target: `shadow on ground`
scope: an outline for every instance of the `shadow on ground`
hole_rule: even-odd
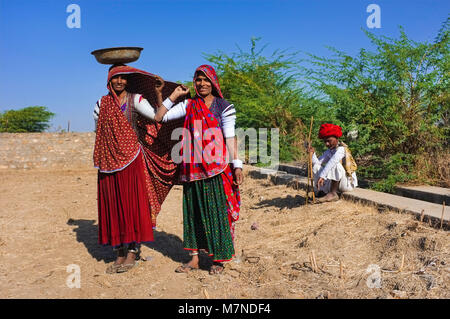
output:
[[[258,203],[255,208],[276,207],[280,209],[284,209],[285,208],[290,209],[301,206],[305,205],[306,200],[304,199],[306,198],[299,195],[295,195],[295,197],[288,195],[287,197],[283,198],[275,198],[268,200],[263,200]]]
[[[79,227],[72,229],[76,234],[76,238],[78,242],[83,243],[90,255],[98,261],[103,261],[106,263],[112,262],[116,259],[115,254],[110,246],[103,246],[98,244],[98,226],[94,220],[77,219],[79,220],[69,219],[67,223],[69,225]],[[174,261],[179,263],[188,261],[190,258],[188,252],[183,249],[183,242],[178,236],[161,231],[154,230],[154,242],[148,243],[144,243],[143,245],[161,253],[162,254],[170,258]]]
[[[115,255],[112,250],[110,246],[103,246],[98,244],[98,227],[95,220],[77,219],[78,220],[69,219],[67,224],[72,226],[74,225],[79,227],[72,229],[76,234],[77,241],[84,244],[90,255],[98,261],[104,261],[106,264],[115,260]]]
[[[186,262],[189,258],[188,252],[183,249],[183,242],[180,237],[176,236],[177,235],[167,233],[163,231],[154,230],[154,242],[142,244],[148,247],[159,252],[165,256],[170,258],[176,262]]]

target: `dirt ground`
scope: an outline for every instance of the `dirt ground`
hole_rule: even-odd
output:
[[[31,170],[0,170],[0,298],[450,298],[449,258],[450,248],[448,231],[437,230],[415,220],[411,215],[388,212],[342,200],[338,202],[304,206],[304,192],[283,186],[272,185],[269,181],[253,179],[247,176],[241,189],[242,197],[241,217],[236,226],[236,258],[227,264],[223,274],[211,277],[207,271],[208,263],[206,259],[201,262],[204,270],[193,271],[188,274],[176,274],[173,269],[189,258],[182,248],[182,232],[181,187],[177,186],[171,191],[160,214],[154,243],[142,247],[142,256],[148,258],[128,273],[109,275],[105,273],[106,266],[115,259],[111,248],[99,246],[97,240],[96,170],[53,171]],[[66,267],[72,264],[79,265],[81,288],[69,288],[66,282],[72,271]],[[318,267],[314,273],[311,262],[313,253]]]

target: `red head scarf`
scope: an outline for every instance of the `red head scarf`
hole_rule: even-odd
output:
[[[194,99],[190,100],[187,106],[185,120],[184,124],[185,132],[189,132],[190,136],[185,137],[182,144],[183,162],[180,172],[180,178],[182,182],[192,181],[211,177],[219,174],[224,171],[228,164],[226,156],[227,154],[225,141],[218,121],[207,107],[203,99],[198,93],[195,87],[197,93]],[[204,73],[211,82],[216,93],[222,98],[222,95],[215,70],[210,65],[202,65],[195,70],[193,82],[195,86],[195,80],[199,72]],[[214,141],[215,153],[208,157],[206,150],[212,150],[212,141]],[[210,138],[206,138],[209,131],[211,133]]]
[[[223,98],[223,97],[218,80],[216,73],[213,67],[209,65],[200,65],[196,70],[194,76],[194,81],[193,79],[195,90],[198,97],[199,95],[195,86],[195,81],[197,76],[199,72],[202,72],[211,82],[213,86],[213,95]]]
[[[342,129],[341,127],[337,125],[331,124],[325,123],[327,124],[323,124],[320,126],[319,133],[318,137],[321,139],[327,138],[331,136],[338,138],[342,136]]]
[[[154,89],[156,80],[155,75],[126,65],[121,65],[110,68],[108,75],[107,87],[109,91],[108,95],[102,97],[101,105],[97,125],[97,131],[94,152],[94,165],[102,172],[112,172],[121,170],[134,160],[139,151],[139,142],[144,145],[146,152],[156,138],[160,144],[171,146],[170,134],[176,124],[180,125],[180,123],[169,123],[163,126],[158,123],[151,122],[142,124],[146,127],[145,132],[138,137],[132,126],[120,109],[118,97],[112,88],[111,79],[115,76],[121,74],[127,74],[127,83],[126,90],[130,93],[138,93],[148,100],[151,105],[157,105]],[[163,96],[169,96],[172,91],[179,85],[171,82],[165,82],[163,90]]]
[[[142,95],[151,105],[156,106],[157,102],[154,92],[156,81],[156,75],[145,71],[128,66],[124,65],[120,65],[111,68],[108,74],[107,87],[111,94],[115,95],[110,82],[113,77],[120,74],[124,74],[127,75],[127,84],[126,88],[127,92],[132,93],[138,93]],[[162,93],[163,97],[168,97],[179,84],[173,83],[174,82],[165,81]]]
[[[121,111],[118,98],[111,86],[110,81],[112,77],[118,73],[119,69],[128,68],[125,66],[112,68],[109,73],[107,86],[110,92],[107,96],[102,97],[99,115],[97,123],[96,137],[93,156],[94,160],[94,166],[102,172],[109,173],[121,170],[128,166],[137,156],[140,150],[138,138],[130,123]]]

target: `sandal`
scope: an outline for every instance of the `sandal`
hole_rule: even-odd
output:
[[[140,255],[141,251],[139,247],[136,247],[136,245],[133,245],[128,247],[134,247],[132,248],[128,248],[127,252],[135,254],[135,259],[133,263],[131,264],[121,264],[121,267],[118,268],[117,272],[120,273],[126,272],[130,270],[138,265],[140,259]]]
[[[224,269],[224,265],[220,263],[214,263],[211,267],[209,273],[211,275],[221,274],[222,273]]]
[[[187,273],[192,270],[198,270],[198,268],[190,266],[191,265],[185,264],[183,264],[181,265],[175,269],[175,272],[178,273]]]
[[[122,266],[118,268],[117,273],[123,273],[128,271],[135,267],[139,264],[139,261],[134,261],[134,263],[132,264],[123,264],[119,265]]]
[[[108,274],[110,274],[117,273],[119,268],[123,265],[121,264],[113,264],[109,266],[108,266],[105,272]]]
[[[118,264],[114,263],[112,265],[108,266],[105,272],[108,274],[112,274],[117,273],[120,268],[121,268],[122,264]],[[113,248],[113,251],[117,252],[117,256],[120,257],[125,257],[125,253],[126,251],[124,247],[122,246],[118,247]]]

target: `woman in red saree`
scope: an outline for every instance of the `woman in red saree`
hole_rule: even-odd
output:
[[[163,125],[147,119],[154,110],[150,103],[154,105],[158,103],[157,94],[155,96],[155,82],[160,77],[125,65],[111,67],[108,76],[108,86],[109,93],[98,101],[94,111],[96,122],[96,137],[94,151],[94,164],[98,171],[98,195],[99,243],[103,245],[112,245],[117,252],[117,260],[106,269],[108,273],[124,272],[134,267],[139,256],[139,243],[153,241],[153,228],[162,203],[176,179],[177,166],[169,156],[174,141],[169,140],[171,132],[181,122],[173,122]],[[171,83],[167,90],[176,85]]]
[[[238,186],[243,181],[242,168],[242,161],[237,159],[237,143],[234,131],[235,119],[235,107],[223,98],[215,71],[210,65],[203,65],[196,69],[193,82],[195,87],[196,95],[193,99],[187,99],[173,106],[175,101],[180,97],[176,90],[164,101],[163,106],[159,108],[155,116],[156,121],[166,122],[179,118],[184,118],[183,135],[180,155],[182,159],[179,178],[183,185],[183,207],[184,249],[189,250],[192,257],[191,261],[178,267],[175,272],[185,272],[199,268],[199,261],[198,254],[200,250],[206,251],[213,261],[209,274],[216,274],[224,271],[222,262],[231,260],[235,253],[234,248],[234,226],[239,217],[240,196]],[[228,154],[234,159],[230,166]]]

